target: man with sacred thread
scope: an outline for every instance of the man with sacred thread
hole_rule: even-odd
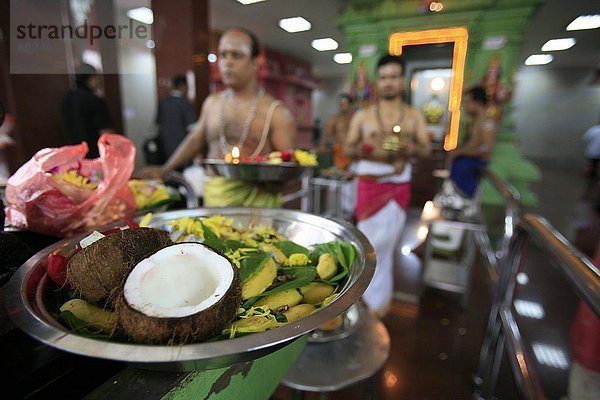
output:
[[[189,133],[163,167],[155,168],[146,168],[144,174],[162,177],[184,165],[199,153],[207,158],[220,159],[231,157],[232,151],[240,160],[249,157],[253,159],[259,155],[265,155],[273,151],[282,151],[296,148],[296,127],[290,112],[279,102],[258,85],[257,77],[259,68],[259,44],[255,35],[246,29],[237,27],[225,31],[220,39],[218,47],[218,67],[226,89],[219,93],[209,95],[203,103],[198,122],[194,130]],[[246,182],[217,177],[213,177],[204,181],[204,205],[208,207],[251,206],[277,207],[281,205],[281,198],[280,194],[267,191]]]
[[[411,161],[413,157],[426,158],[431,155],[430,141],[426,131],[425,119],[419,111],[404,102],[403,95],[405,84],[403,59],[397,56],[385,55],[378,61],[376,72],[378,98],[371,106],[356,113],[351,121],[345,147],[346,154],[355,160],[355,172],[358,177],[358,189],[355,213],[358,229],[362,231],[373,245],[377,255],[377,265],[373,279],[363,296],[364,301],[372,312],[381,317],[386,313],[392,300],[393,290],[394,249],[398,246],[406,220],[406,210],[409,206],[412,169]]]

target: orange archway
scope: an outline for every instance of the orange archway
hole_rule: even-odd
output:
[[[444,141],[444,149],[448,151],[453,150],[458,145],[458,135],[460,116],[460,106],[462,94],[464,78],[464,72],[468,39],[468,30],[464,27],[454,27],[452,28],[393,33],[389,39],[389,53],[395,55],[401,55],[403,46],[448,43],[454,43],[452,66],[452,77],[451,82],[448,108],[451,116],[449,130]]]

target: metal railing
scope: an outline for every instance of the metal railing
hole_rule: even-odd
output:
[[[527,214],[519,222],[507,253],[502,257],[498,288],[503,291],[503,297],[499,304],[492,309],[493,325],[490,334],[490,344],[487,350],[495,346],[494,352],[485,364],[483,385],[482,398],[489,399],[494,393],[498,375],[506,344],[507,354],[520,395],[526,399],[546,399],[539,378],[512,312],[512,306],[516,284],[516,277],[519,271],[526,247],[530,239],[534,239],[543,251],[551,255],[552,263],[562,274],[580,298],[590,306],[596,314],[600,316],[600,270],[576,249],[543,218],[532,214]]]
[[[511,185],[501,179],[489,169],[485,175],[494,188],[502,197],[504,201],[504,213],[502,238],[496,250],[492,245],[487,232],[477,232],[476,241],[487,262],[489,275],[493,283],[492,296],[492,304],[485,333],[480,351],[478,366],[474,378],[475,383],[484,389],[491,384],[495,386],[495,377],[490,376],[492,368],[490,364],[491,360],[489,355],[492,351],[493,339],[497,337],[500,329],[497,317],[503,297],[506,292],[506,282],[501,282],[499,277],[506,268],[504,260],[509,251],[514,234],[515,227],[522,213],[519,192]]]
[[[492,245],[489,238],[489,234],[481,231],[477,233],[475,237],[479,248],[485,258],[488,268],[488,274],[493,282],[497,282],[498,260],[502,258],[502,255],[507,253],[511,239],[514,233],[514,228],[518,222],[521,213],[520,194],[514,187],[500,178],[491,170],[487,170],[486,177],[497,192],[500,194],[504,201],[504,216],[502,238],[497,248]],[[496,292],[494,295],[494,301],[498,300]]]

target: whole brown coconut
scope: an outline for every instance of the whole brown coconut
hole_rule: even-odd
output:
[[[174,345],[204,341],[221,333],[233,321],[242,301],[241,280],[238,269],[230,260],[211,249],[199,243],[179,243],[165,248],[138,264],[131,272],[125,281],[124,288],[116,303],[116,312],[119,325],[132,340],[138,343]]]
[[[67,281],[81,296],[86,301],[102,305],[116,295],[122,287],[123,281],[132,268],[141,260],[172,243],[167,232],[159,229],[149,228],[129,228],[109,235],[93,243],[71,257],[67,266]]]

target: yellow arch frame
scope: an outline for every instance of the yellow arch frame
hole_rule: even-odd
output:
[[[397,32],[390,35],[389,42],[389,53],[395,55],[401,55],[403,46],[445,43],[454,43],[452,67],[453,72],[451,81],[448,108],[451,114],[449,131],[444,140],[444,149],[448,151],[455,149],[458,143],[458,136],[460,116],[460,106],[462,95],[464,79],[464,72],[468,39],[468,30],[464,27],[455,27],[451,28],[405,32]]]

